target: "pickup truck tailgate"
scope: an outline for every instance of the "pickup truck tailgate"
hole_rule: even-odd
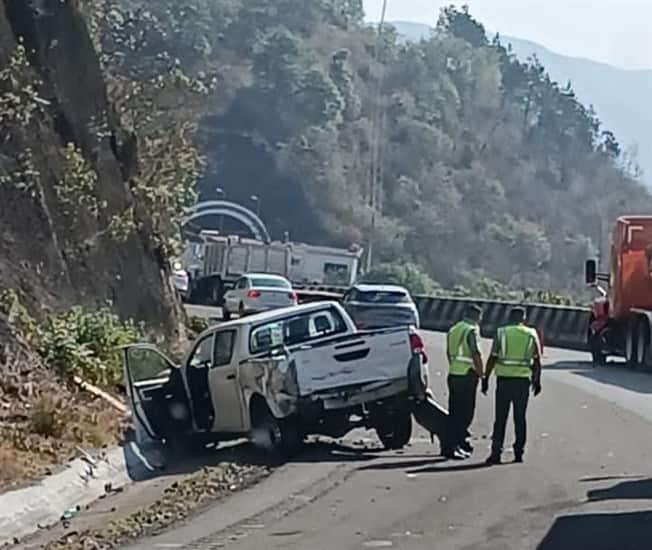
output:
[[[300,396],[305,396],[317,392],[361,384],[396,380],[407,376],[407,370],[412,354],[408,327],[371,331],[359,332],[310,346],[304,346],[294,351],[293,358],[295,362],[297,381]]]

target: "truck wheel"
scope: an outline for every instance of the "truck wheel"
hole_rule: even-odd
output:
[[[632,368],[636,368],[638,363],[637,362],[637,327],[635,321],[631,319],[627,324],[625,331],[625,356],[627,367]]]
[[[650,355],[649,351],[650,345],[650,333],[648,321],[647,319],[642,317],[638,323],[638,331],[636,340],[637,346],[637,352],[636,354],[637,362],[641,367],[646,368],[648,367]]]
[[[379,422],[375,429],[377,434],[385,449],[390,450],[399,450],[406,446],[410,441],[412,432],[412,417],[410,411],[397,411],[392,413],[384,414],[379,418]]]
[[[598,334],[589,334],[589,344],[590,350],[592,357],[592,362],[594,367],[606,365],[607,355],[603,350],[603,340],[602,336],[599,332]]]
[[[212,282],[211,289],[210,301],[212,306],[220,306],[222,301],[223,289],[221,281],[216,280]]]
[[[292,419],[286,419],[280,420],[275,418],[266,406],[264,411],[259,410],[252,420],[253,424],[252,428],[251,439],[255,446],[262,450],[272,458],[277,459],[287,459],[293,457],[299,452],[302,441],[297,425]]]

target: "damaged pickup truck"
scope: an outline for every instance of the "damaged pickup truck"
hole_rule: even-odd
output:
[[[226,440],[248,437],[257,445],[278,454],[290,455],[296,451],[305,437],[312,434],[341,437],[356,427],[374,428],[385,449],[399,449],[406,445],[412,436],[412,407],[426,399],[428,380],[427,360],[422,339],[411,326],[360,332],[338,302],[318,302],[255,315],[211,327],[199,336],[184,362],[178,366],[153,346],[142,344],[130,345],[123,350],[128,393],[133,413],[139,427],[151,438],[167,441],[189,436],[203,440]]]

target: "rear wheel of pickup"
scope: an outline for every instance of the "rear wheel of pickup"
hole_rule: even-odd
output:
[[[375,429],[377,434],[386,450],[398,450],[403,448],[409,443],[412,433],[412,416],[410,411],[399,410],[380,414]]]

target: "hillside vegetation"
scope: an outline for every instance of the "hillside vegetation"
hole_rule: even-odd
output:
[[[179,309],[168,280],[169,232],[156,218],[166,211],[144,189],[168,195],[161,177],[147,188],[145,176],[151,172],[145,145],[140,136],[127,132],[107,96],[105,77],[83,15],[77,9],[78,2],[43,0],[37,3],[8,0],[0,3],[0,491],[53,471],[53,465],[79,454],[78,445],[88,449],[115,444],[121,435],[121,415],[73,383],[76,376],[110,390],[123,373],[118,346],[148,335],[166,338],[172,344],[182,339]]]
[[[389,26],[378,41],[376,30],[364,24],[360,0],[233,0],[217,3],[206,0],[148,3],[138,0],[121,0],[103,20],[103,49],[114,52],[108,68],[136,82],[150,82],[153,70],[181,71],[206,94],[200,101],[168,114],[179,121],[193,120],[197,125],[196,140],[208,164],[199,192],[213,199],[216,186],[245,205],[253,193],[261,198],[262,214],[276,237],[288,229],[294,239],[345,245],[355,240],[366,246],[373,233],[374,262],[410,262],[419,265],[445,288],[489,279],[514,288],[566,289],[580,286],[583,261],[587,256],[607,251],[608,233],[617,214],[649,211],[652,202],[644,188],[619,167],[620,143],[576,97],[571,88],[554,83],[540,64],[521,64],[498,40],[488,41],[483,27],[467,11],[445,10],[431,39],[405,44]]]
[[[537,43],[513,37],[501,35],[501,42],[513,51],[519,59],[524,61],[535,56],[554,80],[563,83],[570,81],[580,100],[587,105],[594,105],[598,114],[603,121],[619,138],[623,144],[624,152],[621,159],[624,168],[634,174],[642,174],[643,182],[649,187],[652,183],[652,107],[647,99],[652,91],[652,70],[629,70],[603,63],[556,53]],[[417,41],[429,38],[432,32],[432,28],[424,24],[400,21],[390,22],[402,36],[409,40]]]

